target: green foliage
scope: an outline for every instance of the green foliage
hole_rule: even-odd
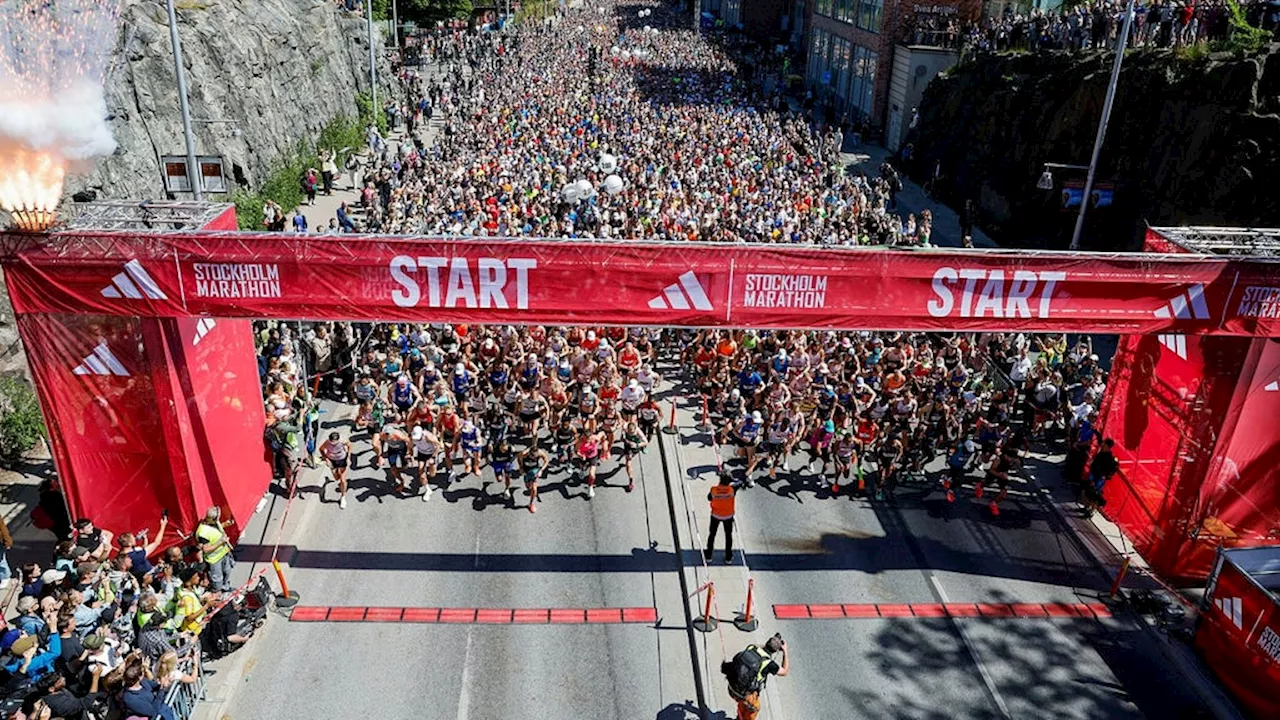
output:
[[[25,454],[35,447],[39,440],[46,432],[43,419],[35,393],[29,384],[15,377],[0,377],[0,411],[3,415],[0,419],[0,464],[9,467],[15,466]]]
[[[398,0],[397,9],[399,17],[402,22],[409,20],[425,25],[433,23],[439,20],[465,19],[470,16],[473,10],[473,0]],[[375,12],[376,14],[378,3],[384,0],[375,0]]]
[[[1210,49],[1216,52],[1231,52],[1239,56],[1255,54],[1268,42],[1269,35],[1268,31],[1253,26],[1247,21],[1244,11],[1236,0],[1227,0],[1229,35],[1225,40],[1215,41]]]
[[[380,134],[385,135],[388,131],[388,124],[385,112],[382,112],[381,108],[374,108],[370,94],[366,92],[360,92],[355,99],[358,111],[358,122],[362,130],[375,122]]]
[[[1210,51],[1207,43],[1193,43],[1193,44],[1181,46],[1176,51],[1176,56],[1182,61],[1190,63],[1201,63],[1208,60]]]
[[[280,162],[258,189],[250,190],[238,190],[232,194],[232,201],[235,205],[239,227],[245,230],[262,229],[263,208],[267,200],[273,200],[287,213],[301,205],[304,199],[301,183],[302,177],[310,167],[320,169],[319,149],[337,152],[336,163],[341,171],[348,155],[364,147],[364,122],[340,115],[322,128],[314,145],[302,142]]]
[[[555,13],[555,4],[554,0],[525,0],[522,4],[520,9],[516,13],[516,22],[522,23],[532,19],[541,19]]]

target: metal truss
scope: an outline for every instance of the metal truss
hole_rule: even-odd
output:
[[[1156,227],[1150,228],[1172,242],[1194,252],[1217,255],[1264,257],[1280,257],[1280,229],[1192,226],[1194,227]]]

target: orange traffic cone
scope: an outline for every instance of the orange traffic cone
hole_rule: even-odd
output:
[[[955,496],[954,491],[948,489],[946,493],[946,499],[948,503],[955,503]]]
[[[989,508],[993,516],[997,517],[1000,515],[999,504],[993,499],[989,504]]]

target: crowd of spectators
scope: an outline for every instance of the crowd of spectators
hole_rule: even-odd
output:
[[[969,24],[949,16],[931,16],[916,18],[908,41],[919,44],[989,51],[1022,50],[1095,50],[1113,48],[1127,3],[1122,0],[1093,0],[1054,11],[1035,9],[1022,12],[1009,5],[1000,13]],[[1129,47],[1177,48],[1227,39],[1231,30],[1226,0],[1151,0],[1136,3]],[[1249,24],[1275,33],[1280,30],[1280,3],[1273,0],[1241,0],[1240,5]]]
[[[211,570],[230,549],[214,508],[197,530],[191,547],[173,546],[161,552],[169,521],[163,516],[153,536],[148,532],[113,534],[83,518],[62,532],[48,564],[32,562],[22,566],[15,615],[0,632],[0,717],[30,720],[92,720],[110,717],[177,720],[175,708],[169,704],[177,686],[199,682],[201,662],[225,654],[248,638],[238,634],[238,604],[228,601],[226,579]]]

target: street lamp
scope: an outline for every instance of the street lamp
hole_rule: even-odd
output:
[[[373,0],[364,0],[367,14],[367,32],[369,51],[369,70],[371,86],[371,113],[375,128],[379,110],[377,94],[376,60],[374,44],[374,30],[372,10]]]
[[[1038,189],[1049,191],[1054,188],[1054,181],[1051,169],[1089,170],[1089,166],[1045,162],[1043,165],[1044,169],[1036,185]]]
[[[175,71],[186,147],[188,182],[195,201],[203,200],[203,194],[200,185],[199,169],[197,164],[194,138],[189,108],[185,72],[180,39],[177,26],[174,0],[167,0],[167,8],[169,29],[174,58]]]
[[[1134,13],[1134,0],[1129,0],[1118,39],[1115,58],[1098,127],[1079,212],[1076,221],[1070,246],[1071,250],[1079,250],[1085,214],[1093,186],[1099,156],[1105,137],[1106,130],[1112,108],[1120,74],[1122,62]]]

